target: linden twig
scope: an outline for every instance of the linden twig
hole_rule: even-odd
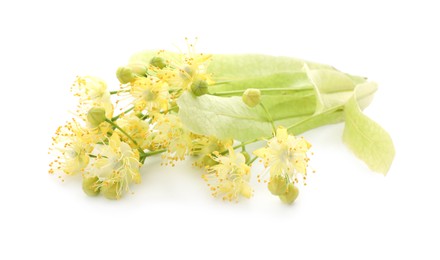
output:
[[[127,133],[120,127],[115,123],[109,119],[107,118],[104,120],[109,123],[111,125],[117,129],[128,138],[137,146],[137,150],[139,151],[141,155],[142,155],[146,153],[141,149],[136,141]]]

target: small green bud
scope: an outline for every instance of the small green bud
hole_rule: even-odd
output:
[[[120,83],[124,84],[128,83],[132,81],[136,78],[136,75],[131,68],[127,66],[122,66],[124,67],[119,67],[117,70],[116,75]]]
[[[258,105],[260,103],[261,99],[261,91],[258,89],[246,89],[242,96],[242,99],[245,104],[250,107],[254,107]]]
[[[290,183],[287,188],[287,190],[284,194],[280,195],[279,196],[282,202],[289,204],[291,204],[295,201],[299,194],[299,189],[292,183]]]
[[[191,85],[191,91],[195,94],[193,95],[200,96],[208,93],[208,84],[207,82],[203,80],[197,79]]]
[[[157,56],[153,57],[150,61],[150,64],[153,66],[158,67],[156,68],[163,69],[167,65],[165,61],[162,57]]]
[[[271,177],[269,182],[268,184],[268,188],[270,192],[274,195],[281,195],[285,194],[288,188],[288,184],[287,180],[284,176],[280,175],[276,175]]]
[[[83,190],[87,195],[92,196],[97,196],[100,192],[99,182],[99,178],[97,177],[89,177],[83,176],[82,187]]]
[[[120,187],[120,183],[118,182],[108,182],[101,185],[101,193],[108,199],[112,200],[116,200],[120,198],[120,190],[119,192]]]
[[[126,67],[130,68],[135,75],[141,77],[146,77],[147,69],[148,66],[145,66],[145,64],[139,64],[141,63],[135,64],[132,63],[126,66]]]
[[[105,111],[105,109],[100,107],[94,107],[90,109],[87,115],[87,120],[90,124],[92,127],[96,127],[106,120]]]

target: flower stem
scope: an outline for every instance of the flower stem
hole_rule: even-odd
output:
[[[274,122],[271,115],[270,114],[265,106],[261,101],[260,104],[260,105],[263,109],[266,115],[267,119],[271,124],[273,132],[276,133],[276,128],[274,124]]]
[[[175,106],[171,107],[171,108],[167,110],[162,112],[163,113],[165,114],[170,112],[171,111],[175,110],[179,107],[178,106]]]
[[[144,155],[145,153],[139,146],[135,140],[127,133],[124,130],[111,120],[109,119],[105,119],[105,121],[109,123],[111,125],[117,129],[128,138],[137,146],[137,150],[139,151],[141,155]]]
[[[260,141],[260,139],[255,139],[253,140],[248,141],[244,142],[243,142],[240,144],[232,147],[234,151],[235,150],[239,148],[243,147],[249,144],[254,143],[258,141]],[[223,155],[224,155],[228,153],[230,151],[226,150],[224,151],[218,154]]]
[[[146,158],[154,155],[162,153],[167,151],[167,149],[163,149],[161,150],[146,152],[144,152],[140,157],[140,163],[144,164],[143,163],[145,162]]]
[[[140,157],[147,157],[154,156],[154,155],[162,153],[167,151],[167,149],[164,149],[160,150],[152,151],[148,152],[144,152],[144,154]]]
[[[251,165],[258,157],[259,156],[256,156],[253,158],[248,162],[247,161],[247,165]]]
[[[124,92],[129,92],[129,90],[118,90],[116,91],[110,91],[110,95],[112,95]]]
[[[135,108],[133,107],[130,108],[126,110],[127,111],[122,112],[118,115],[112,118],[111,121],[115,121],[121,116],[133,110]]]

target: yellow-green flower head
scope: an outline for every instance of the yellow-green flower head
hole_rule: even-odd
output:
[[[166,60],[169,65],[156,72],[157,77],[167,82],[171,89],[175,90],[175,99],[184,91],[191,90],[192,84],[197,80],[205,81],[209,85],[214,84],[211,75],[207,72],[207,68],[211,59],[212,55],[208,55],[196,52],[194,44],[187,42],[187,52],[179,55],[171,55]],[[166,56],[166,52],[160,52],[161,55]]]
[[[285,193],[286,193],[288,185],[288,181],[286,177],[282,175],[274,175],[276,176],[271,176],[270,180],[268,183],[268,188],[270,192],[274,195],[281,195]]]
[[[152,142],[154,147],[161,148],[166,148],[170,145],[170,140],[178,136],[182,133],[183,126],[180,118],[173,114],[156,114],[154,117],[154,122],[155,124],[153,128],[153,138]]]
[[[138,78],[131,83],[130,93],[134,99],[133,103],[135,107],[135,111],[142,111],[146,109],[148,111],[154,111],[167,110],[168,108],[169,97],[170,97],[168,88],[167,84],[163,81],[155,79],[152,76],[147,78]]]
[[[191,155],[207,155],[212,153],[216,151],[221,153],[227,150],[229,146],[233,145],[233,140],[231,139],[220,140],[214,136],[208,136],[192,134],[193,144],[191,148]]]
[[[105,95],[109,94],[107,88],[107,84],[102,79],[95,77],[89,76],[86,76],[82,77],[77,77],[76,81],[72,87],[72,91],[74,92],[75,96],[77,96],[82,100],[91,100],[103,98]]]
[[[258,89],[248,89],[243,93],[242,98],[243,102],[248,106],[250,107],[254,107],[261,103],[261,91]]]
[[[93,128],[98,126],[103,122],[106,120],[105,111],[105,109],[101,107],[94,107],[90,109],[87,115],[87,121]]]
[[[289,183],[289,184],[285,193],[280,195],[279,194],[279,198],[281,199],[281,201],[287,204],[291,204],[295,201],[299,194],[299,190],[293,183]]]
[[[134,139],[139,147],[144,150],[149,147],[150,139],[150,135],[151,133],[149,124],[145,121],[140,119],[139,117],[132,113],[131,114],[122,116],[115,123],[120,127]],[[130,145],[133,149],[137,148],[136,144],[135,144],[128,138],[124,135],[122,135],[121,140]]]
[[[311,146],[305,139],[296,137],[287,133],[287,129],[283,127],[279,127],[276,132],[276,136],[268,141],[266,147],[254,151],[254,154],[262,159],[266,168],[270,168],[270,172],[271,176],[287,174],[291,180],[298,182],[298,176],[302,175],[305,180],[307,173],[307,168],[309,159],[307,153]]]
[[[226,140],[220,140],[213,136],[205,136],[201,135],[191,134],[192,142],[190,154],[194,156],[201,156],[193,165],[201,167],[212,166],[218,164],[212,157],[211,155],[213,152],[220,153],[228,150],[226,149],[233,144],[233,140],[230,139]]]
[[[50,163],[49,173],[54,174],[59,172],[63,172],[68,175],[74,175],[83,172],[89,162],[89,154],[93,148],[93,142],[87,130],[83,128],[74,120],[58,128],[52,140],[52,145],[48,153],[53,153],[56,157],[54,161]]]
[[[89,119],[91,119],[88,114],[91,109],[95,107],[99,107],[105,109],[105,115],[108,119],[112,117],[114,108],[110,98],[110,93],[107,89],[107,86],[105,82],[98,78],[90,76],[83,77],[78,77],[72,87],[72,92],[74,92],[75,96],[79,97],[79,102],[77,110],[76,109],[75,114],[85,122],[87,123],[89,127],[94,128],[99,125],[94,124],[90,124]]]
[[[153,149],[161,149],[165,148],[169,151],[162,157],[166,160],[165,164],[169,164],[174,165],[173,161],[184,160],[185,156],[189,154],[192,144],[192,139],[190,133],[183,125],[179,117],[173,114],[169,114],[163,115],[160,114],[156,116],[155,122],[156,124],[153,129],[153,134],[151,145]]]
[[[213,158],[218,164],[208,168],[208,173],[202,176],[207,183],[214,197],[221,196],[223,200],[234,201],[238,201],[240,195],[246,198],[250,198],[253,192],[251,186],[249,185],[250,175],[250,167],[245,162],[245,157],[240,153],[236,153],[230,146],[228,156],[219,155]]]
[[[121,141],[119,136],[116,132],[109,138],[108,145],[98,145],[96,150],[98,154],[88,169],[88,173],[90,177],[98,177],[100,182],[101,192],[106,196],[106,192],[110,192],[107,190],[114,185],[118,188],[114,190],[115,196],[108,196],[110,197],[119,198],[122,196],[123,192],[129,190],[129,186],[132,182],[140,184],[141,178],[139,171],[140,164],[139,161],[139,154],[137,150],[131,148],[129,144]]]

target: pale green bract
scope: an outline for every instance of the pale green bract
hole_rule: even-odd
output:
[[[178,99],[179,116],[186,127],[194,133],[206,135],[213,135],[219,138],[231,138],[244,142],[256,139],[268,138],[272,137],[272,119],[275,126],[281,125],[288,128],[289,132],[295,135],[314,128],[328,124],[346,121],[343,138],[348,147],[373,170],[386,174],[389,169],[394,157],[394,148],[391,138],[385,130],[362,113],[362,109],[369,105],[377,88],[376,84],[364,78],[343,73],[329,66],[297,59],[291,58],[262,55],[214,55],[213,59],[208,68],[216,84],[209,87],[209,94],[197,97],[190,93],[185,93]],[[240,96],[249,88],[260,89],[262,96],[261,104],[268,110],[268,115],[261,105],[251,108],[245,105]],[[156,52],[144,52],[133,56],[130,62],[134,64],[147,64]]]
[[[363,114],[355,97],[369,87],[365,84],[361,84],[357,86],[355,91],[350,99],[345,106],[345,126],[343,135],[343,139],[346,144],[358,157],[366,162],[366,163],[372,170],[386,174],[391,166],[395,153],[394,145],[390,136],[381,126]]]

